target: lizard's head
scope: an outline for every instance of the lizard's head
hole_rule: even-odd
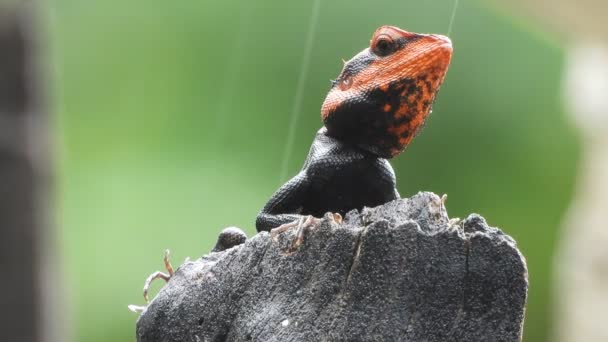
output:
[[[381,157],[391,158],[403,151],[423,125],[431,109],[432,104],[448,69],[452,53],[452,47],[450,39],[443,36],[412,33],[390,26],[383,26],[376,30],[370,42],[370,46],[345,63],[342,72],[333,84],[322,106],[321,114],[329,135],[349,143],[353,143]]]

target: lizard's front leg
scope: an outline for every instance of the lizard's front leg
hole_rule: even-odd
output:
[[[275,228],[287,225],[282,231],[294,226],[303,216],[299,214],[308,195],[311,183],[309,178],[305,171],[302,171],[278,189],[269,200],[258,215],[256,219],[256,227],[258,232],[263,231],[270,231]]]
[[[316,227],[319,223],[322,220],[311,215],[307,216],[301,216],[298,220],[288,223],[282,225],[276,228],[272,229],[270,233],[273,241],[277,241],[280,234],[288,230],[293,228],[297,228],[294,239],[289,250],[291,252],[293,252],[299,248],[303,243],[305,238],[305,234]],[[329,213],[329,218],[333,221],[337,223],[342,223],[342,216],[338,213]]]

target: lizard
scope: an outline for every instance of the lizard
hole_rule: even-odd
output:
[[[334,220],[339,221],[349,210],[376,206],[400,198],[396,185],[396,176],[388,160],[402,153],[423,126],[446,74],[452,57],[452,45],[449,38],[441,35],[412,33],[393,26],[381,26],[374,33],[368,47],[344,63],[343,69],[332,85],[321,107],[321,117],[324,125],[317,133],[301,171],[277,190],[258,214],[256,220],[257,232],[270,231],[273,238],[288,229],[298,227],[292,249],[302,243],[305,230],[318,222],[318,218],[329,212]],[[229,227],[222,231],[212,252],[220,252],[245,242],[246,236],[239,228]],[[174,273],[167,250],[164,259],[165,267],[168,273],[156,272],[149,276],[144,285],[144,297],[147,303],[150,284],[156,279],[170,280]],[[146,307],[130,306],[132,311],[141,311]]]
[[[396,185],[396,177],[389,160],[403,152],[422,127],[431,112],[433,103],[447,72],[453,52],[450,38],[441,35],[412,33],[393,26],[381,26],[374,33],[368,47],[344,63],[342,70],[336,80],[332,81],[331,87],[321,107],[322,128],[317,132],[301,171],[279,188],[271,197],[256,218],[256,231],[270,231],[274,237],[289,228],[298,227],[296,245],[302,242],[303,229],[314,224],[327,212],[333,213],[333,218],[338,221],[350,210],[376,206],[400,198]]]

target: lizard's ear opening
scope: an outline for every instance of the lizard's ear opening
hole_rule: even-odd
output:
[[[432,104],[448,69],[452,54],[452,47],[450,39],[444,36],[411,33],[394,27],[384,26],[376,30],[368,48],[358,54],[346,63],[336,83],[329,92],[321,108],[321,115],[329,134],[345,142],[354,144],[382,157],[391,158],[403,151],[422,127],[431,110]]]

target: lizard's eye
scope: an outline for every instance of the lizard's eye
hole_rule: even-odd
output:
[[[379,35],[372,43],[371,49],[374,53],[379,56],[383,57],[388,55],[395,51],[396,46],[392,38],[386,35]]]

